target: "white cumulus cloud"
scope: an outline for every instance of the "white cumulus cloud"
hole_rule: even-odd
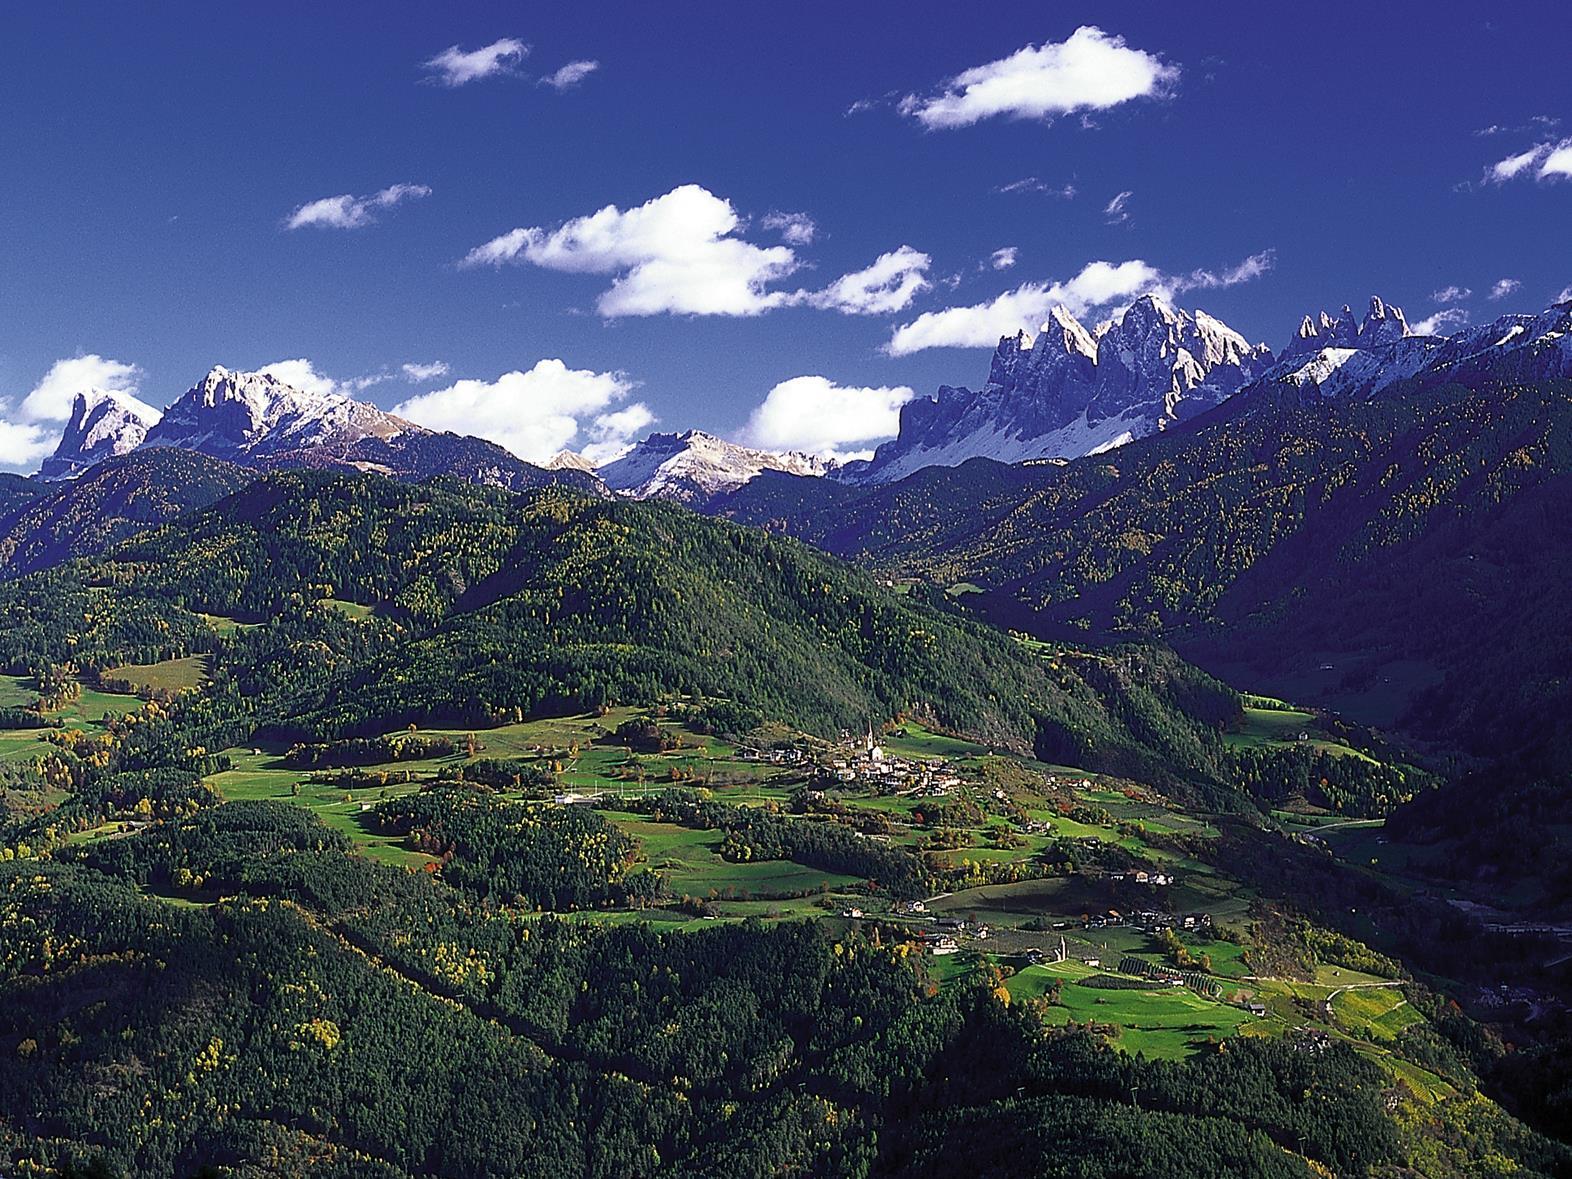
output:
[[[801,451],[839,460],[868,457],[872,450],[865,445],[897,435],[900,407],[916,395],[910,387],[844,387],[821,375],[798,376],[775,385],[750,417],[743,436],[748,444],[770,451]]]
[[[577,60],[568,63],[557,70],[544,76],[539,80],[540,84],[552,87],[560,92],[576,86],[592,73],[600,68],[599,62],[592,60]]]
[[[550,270],[616,276],[597,301],[598,312],[607,317],[670,314],[752,316],[786,303],[788,294],[766,288],[798,267],[794,251],[788,246],[760,247],[737,236],[742,221],[730,203],[696,184],[687,184],[626,211],[611,204],[593,214],[569,220],[556,228],[532,227],[515,229],[470,251],[460,265],[532,264]]]
[[[134,365],[91,353],[71,358],[57,360],[18,406],[18,416],[24,422],[63,422],[69,418],[76,393],[94,390],[112,392],[133,400],[137,399],[141,371]],[[156,418],[159,412],[139,401],[138,405]]]
[[[1522,176],[1532,175],[1541,180],[1572,178],[1572,137],[1556,141],[1541,142],[1524,151],[1506,157],[1491,166],[1486,173],[1486,180],[1495,183],[1504,183]]]
[[[407,399],[394,407],[392,412],[431,429],[474,435],[490,439],[527,461],[544,463],[564,449],[578,449],[594,462],[604,462],[627,447],[636,433],[654,422],[654,416],[643,403],[622,404],[635,386],[621,373],[570,369],[561,359],[542,359],[527,371],[513,370],[491,381],[464,379],[444,388]]]
[[[274,377],[292,388],[318,396],[353,396],[370,387],[391,379],[391,374],[386,370],[356,377],[337,379],[320,372],[311,360],[301,357],[272,362],[260,367],[257,371]]]
[[[1417,335],[1446,335],[1468,324],[1470,317],[1469,312],[1464,308],[1456,306],[1445,307],[1428,317],[1410,325],[1411,331]]]
[[[514,38],[502,38],[476,50],[464,51],[457,45],[450,46],[422,64],[432,72],[428,77],[448,87],[456,87],[492,76],[509,72],[528,54],[529,49],[521,40]]]
[[[1141,97],[1165,95],[1180,72],[1152,54],[1129,47],[1122,37],[1111,35],[1094,26],[1081,26],[1065,42],[1028,45],[1009,56],[964,71],[946,81],[938,94],[926,97],[908,95],[899,108],[930,129],[959,128],[996,116],[1024,119],[1050,119],[1065,114],[1107,109]]]
[[[1061,306],[1078,315],[1123,303],[1149,293],[1169,300],[1183,291],[1234,286],[1264,274],[1273,264],[1273,253],[1265,250],[1221,271],[1198,269],[1182,275],[1169,275],[1140,258],[1121,262],[1093,261],[1067,281],[1027,282],[986,302],[926,312],[895,328],[884,350],[890,355],[900,356],[939,347],[994,347],[1002,336],[1024,330],[1035,331],[1055,306]]]
[[[1014,267],[1017,263],[1018,247],[1010,246],[995,250],[990,256],[989,262],[993,270],[1001,270]]]
[[[869,267],[842,276],[819,291],[799,292],[793,298],[808,305],[849,314],[875,315],[892,313],[904,309],[918,293],[930,285],[925,276],[931,264],[930,256],[903,244],[897,249],[879,256]]]
[[[1491,301],[1497,301],[1509,297],[1521,288],[1521,281],[1513,278],[1504,277],[1494,283],[1488,297]]]
[[[426,185],[401,183],[390,186],[368,196],[359,197],[349,194],[320,198],[297,207],[284,222],[287,229],[318,228],[353,229],[365,227],[375,223],[379,211],[391,208],[404,201],[429,196],[432,190]]]
[[[9,399],[0,400],[0,467],[29,468],[54,451],[59,442],[60,424],[68,420],[76,394],[94,391],[110,392],[138,409],[151,421],[160,417],[159,411],[138,399],[141,371],[134,365],[90,353],[56,361],[15,407]]]

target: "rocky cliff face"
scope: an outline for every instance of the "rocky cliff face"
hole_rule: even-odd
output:
[[[73,478],[105,459],[126,454],[140,446],[159,419],[158,411],[127,394],[94,389],[76,393],[71,414],[55,452],[41,464],[39,475],[47,480]]]
[[[1153,295],[1137,300],[1119,317],[1089,331],[1066,310],[1057,307],[1035,338],[1024,333],[1001,340],[991,363],[988,382],[979,390],[942,386],[935,398],[911,402],[903,408],[898,438],[880,447],[872,461],[847,465],[841,476],[851,482],[888,482],[930,465],[955,465],[978,456],[1009,462],[1048,458],[1071,458],[1104,450],[1148,434],[1220,402],[1268,368],[1274,356],[1264,344],[1252,345],[1222,322],[1200,311],[1193,314],[1172,308]]]

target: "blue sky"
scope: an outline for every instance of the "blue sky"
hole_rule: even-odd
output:
[[[1296,6],[1133,4],[578,4],[569,5],[276,4],[7,5],[0,29],[0,461],[25,469],[58,428],[73,384],[93,379],[165,406],[217,362],[240,369],[299,359],[294,374],[449,427],[485,432],[537,459],[558,443],[609,453],[648,423],[845,454],[873,444],[903,398],[982,379],[999,323],[1063,299],[1092,321],[1139,289],[1159,289],[1279,348],[1303,313],[1381,294],[1418,321],[1445,311],[1456,322],[1545,305],[1572,282],[1571,13],[1564,4],[1375,6],[1345,12]]]

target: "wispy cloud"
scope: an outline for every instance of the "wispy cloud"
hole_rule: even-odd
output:
[[[1438,304],[1456,303],[1465,300],[1471,296],[1472,292],[1470,288],[1454,285],[1449,285],[1432,292],[1431,300]]]
[[[1109,224],[1118,224],[1126,222],[1131,218],[1128,208],[1129,202],[1133,195],[1132,191],[1121,191],[1107,203],[1104,209],[1105,220]]]
[[[869,267],[843,275],[822,290],[797,292],[791,301],[847,314],[866,315],[890,314],[904,309],[917,294],[929,286],[925,275],[931,264],[931,257],[906,245],[880,256]]]
[[[388,187],[368,196],[359,197],[347,194],[317,199],[297,207],[285,221],[285,228],[291,230],[307,228],[358,229],[375,224],[379,213],[407,200],[419,199],[430,195],[431,189],[425,185],[400,183]]]
[[[938,93],[927,97],[909,95],[898,105],[901,112],[918,120],[930,130],[966,127],[991,117],[1048,120],[1066,114],[1108,109],[1138,98],[1165,96],[1179,76],[1179,70],[1155,55],[1129,47],[1124,39],[1092,26],[1081,26],[1065,42],[1029,45],[1008,56],[961,72],[943,83]]]
[[[475,50],[465,51],[457,45],[451,46],[422,63],[430,72],[429,79],[445,86],[456,87],[489,77],[509,73],[529,52],[528,46],[517,38],[503,38]]]
[[[446,375],[450,371],[448,363],[441,361],[437,361],[429,363],[405,363],[401,365],[401,371],[405,379],[413,383],[420,383],[438,379]]]
[[[1075,185],[1068,182],[1057,185],[1043,181],[1035,176],[1028,176],[995,187],[992,191],[999,194],[1012,194],[1023,193],[1042,194],[1067,199],[1073,199],[1077,192]]]
[[[1014,267],[1017,263],[1018,247],[1008,246],[996,250],[990,255],[989,264],[993,270],[1002,270]]]
[[[1168,300],[1187,290],[1224,288],[1254,279],[1270,270],[1274,263],[1272,251],[1263,251],[1223,270],[1198,269],[1182,275],[1169,275],[1142,259],[1119,262],[1093,261],[1070,279],[1050,282],[1028,282],[982,303],[927,312],[895,328],[884,350],[890,355],[899,356],[940,347],[994,347],[1001,336],[1037,328],[1057,305],[1076,315],[1113,307],[1150,293]]]
[[[1522,285],[1520,281],[1514,278],[1504,277],[1494,283],[1488,296],[1491,301],[1498,301],[1508,297],[1518,291]]]
[[[760,222],[762,229],[778,232],[782,240],[791,245],[804,246],[812,243],[817,235],[818,229],[816,222],[807,213],[772,211],[764,215]]]
[[[592,60],[577,60],[568,63],[557,70],[539,79],[539,84],[548,86],[560,92],[574,87],[600,68],[599,62]]]
[[[1561,121],[1559,117],[1540,114],[1529,117],[1526,124],[1512,125],[1493,124],[1475,131],[1476,136],[1486,137],[1504,134],[1517,134],[1530,133],[1543,134],[1557,127]]]

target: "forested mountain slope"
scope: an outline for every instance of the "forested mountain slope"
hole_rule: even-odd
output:
[[[1034,1003],[1008,1004],[981,982],[928,994],[902,952],[859,935],[834,940],[820,924],[732,925],[679,934],[523,916],[476,906],[449,884],[350,856],[345,839],[285,803],[235,804],[121,840],[64,851],[53,864],[0,864],[0,993],[0,1158],[48,1165],[96,1160],[100,1173],[355,1176],[912,1175],[1033,1173],[1090,1179],[1135,1173],[1189,1177],[1363,1175],[1405,1157],[1383,1105],[1387,1074],[1343,1043],[1310,1052],[1286,1040],[1239,1039],[1180,1063],[1120,1057],[1087,1032],[1046,1030]],[[1548,1174],[1565,1152],[1511,1124],[1483,1138],[1529,1174]],[[136,886],[170,877],[176,866],[223,899],[178,907]]]
[[[1221,728],[1239,709],[1232,691],[1156,649],[1124,657],[1039,651],[969,618],[938,595],[903,595],[806,546],[665,505],[606,501],[554,490],[517,495],[460,484],[413,486],[378,477],[294,471],[271,474],[201,513],[129,541],[100,558],[67,565],[0,587],[12,626],[0,639],[0,660],[13,669],[65,662],[96,668],[211,651],[270,731],[306,737],[377,733],[409,723],[480,725],[523,716],[685,696],[726,703],[752,715],[828,735],[908,712],[989,742],[1059,760],[1145,770],[1161,781],[1214,776]],[[375,611],[357,624],[317,607],[325,599],[346,600]],[[269,624],[218,636],[208,616]]]
[[[195,452],[158,447],[104,460],[73,481],[30,485],[39,493],[0,515],[0,575],[15,576],[104,549],[115,542],[210,504],[244,486],[256,475],[245,468]]]
[[[817,504],[802,481],[762,480],[730,497],[721,508],[729,517],[767,524],[794,519],[793,531],[812,542],[883,568],[982,586],[984,609],[998,620],[1046,634],[1160,635],[1203,662],[1251,680],[1337,700],[1384,694],[1381,719],[1488,755],[1512,748],[1540,734],[1524,707],[1567,692],[1565,632],[1546,617],[1569,563],[1568,504],[1572,474],[1572,383],[1480,380],[1473,384],[1397,385],[1373,399],[1329,399],[1289,385],[1255,390],[1172,432],[1060,467],[1001,468],[977,462],[864,493],[842,489]]]

